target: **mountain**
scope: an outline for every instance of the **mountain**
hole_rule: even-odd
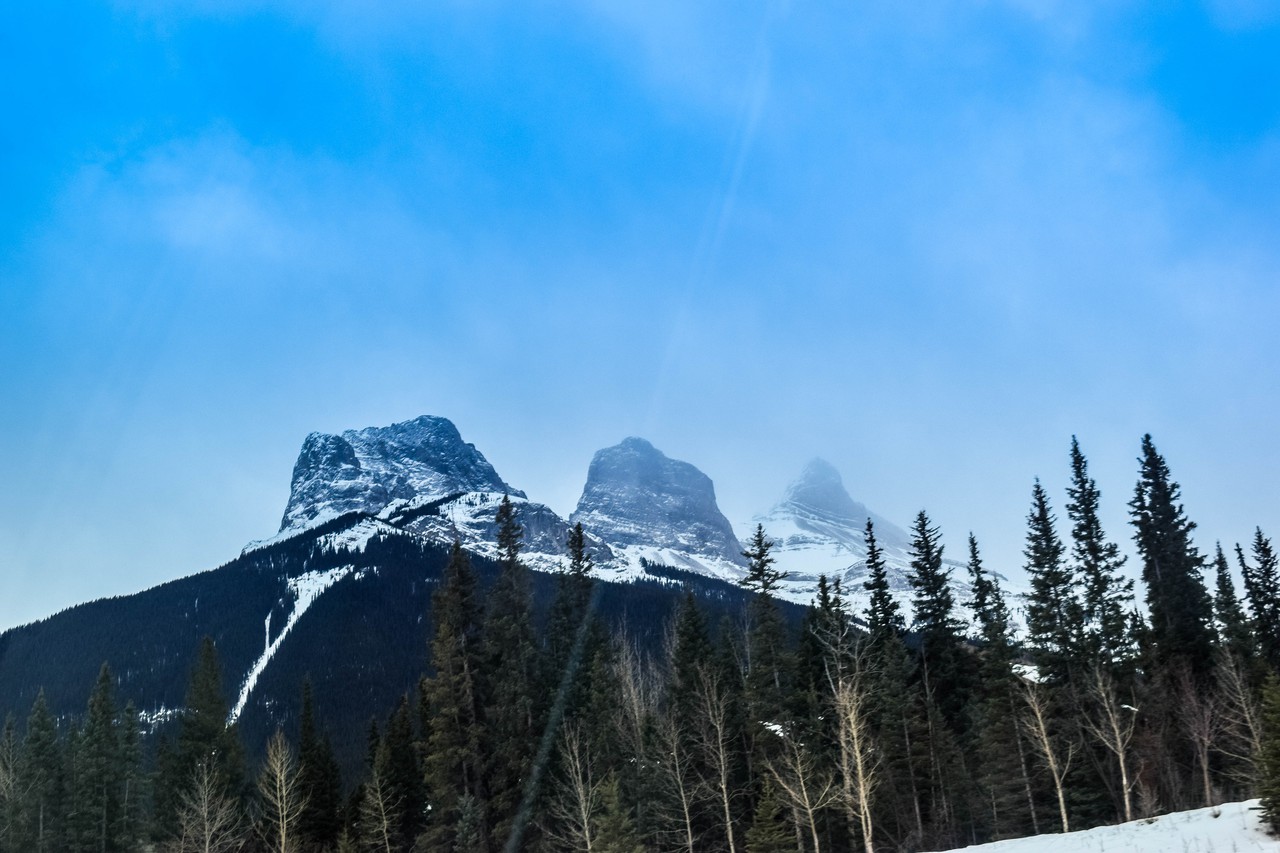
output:
[[[312,679],[317,712],[341,742],[334,743],[344,767],[355,772],[363,759],[368,718],[386,714],[427,668],[432,597],[455,539],[471,552],[483,590],[498,574],[495,515],[504,497],[510,498],[524,532],[523,559],[530,567],[540,631],[558,582],[572,524],[503,480],[483,455],[444,417],[423,417],[390,426],[307,436],[299,453],[281,528],[273,537],[248,544],[239,556],[217,569],[188,576],[137,594],[78,605],[50,618],[0,633],[0,713],[24,717],[42,688],[54,713],[67,719],[83,711],[86,695],[104,659],[115,672],[117,699],[136,703],[151,730],[163,730],[181,709],[194,653],[204,635],[214,637],[224,670],[224,690],[249,748],[256,752],[277,726],[295,724],[304,677]],[[749,594],[733,583],[742,573],[732,528],[717,507],[711,480],[690,464],[669,459],[640,438],[596,453],[575,520],[583,520],[600,584],[597,612],[614,628],[624,628],[643,647],[659,650],[666,623],[686,588],[694,593],[712,620],[741,612]],[[786,605],[786,618],[798,624],[802,609]]]
[[[346,431],[339,435],[312,433],[306,437],[293,470],[290,495],[279,530],[286,531],[354,511],[376,514],[394,501],[428,501],[464,492],[492,492],[524,498],[526,494],[507,485],[475,446],[464,441],[454,424],[444,417],[425,416],[389,426]]]
[[[837,469],[822,459],[812,459],[771,510],[753,518],[751,523],[739,528],[744,539],[760,523],[776,544],[773,552],[779,568],[790,573],[780,594],[796,603],[807,603],[815,596],[819,574],[842,581],[843,593],[857,614],[865,610],[869,597],[862,585],[870,578],[866,563],[865,525],[870,518],[885,561],[891,590],[910,622],[912,592],[909,581],[911,536],[906,531],[854,500],[849,494]],[[944,561],[952,571],[952,584],[958,605],[968,600],[972,595],[964,563],[953,560]],[[1022,588],[1011,589],[1009,579],[996,573],[1003,590],[1012,595],[1015,610]]]
[[[736,581],[743,574],[744,560],[741,546],[730,523],[717,506],[713,483],[709,477],[690,463],[669,458],[644,439],[632,437],[596,453],[590,463],[586,484],[570,521],[583,524],[584,530],[608,544],[622,564],[657,563]]]
[[[433,633],[432,598],[448,561],[448,547],[361,512],[351,512],[314,526],[299,534],[253,548],[224,565],[135,594],[78,605],[42,621],[0,632],[0,715],[24,719],[42,689],[53,713],[65,721],[83,714],[88,693],[104,660],[112,666],[117,703],[134,702],[150,732],[164,732],[182,707],[195,654],[204,635],[214,638],[223,670],[223,689],[248,749],[257,755],[278,725],[291,730],[297,723],[303,679],[311,678],[317,714],[333,737],[336,753],[348,779],[359,773],[367,748],[364,735],[371,717],[385,717],[404,693],[413,696],[419,679],[428,669],[428,646]],[[687,587],[712,618],[742,612],[748,593],[732,585],[704,577],[654,569],[626,583],[600,582],[595,611],[613,629],[625,630],[642,649],[660,650],[665,626]],[[559,579],[552,573],[531,572],[537,630],[542,634]],[[483,597],[500,570],[496,562],[478,554],[473,559]],[[801,610],[790,606],[785,615],[797,624]]]

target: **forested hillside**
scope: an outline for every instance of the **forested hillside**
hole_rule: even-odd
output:
[[[1126,579],[1120,548],[1099,523],[1100,493],[1077,443],[1070,448],[1071,482],[1059,518],[1052,495],[1035,482],[1026,521],[1027,632],[1015,635],[1004,596],[971,534],[964,550],[975,626],[960,620],[941,533],[923,510],[910,528],[913,599],[908,613],[892,597],[873,522],[866,523],[867,608],[852,614],[839,584],[825,582],[802,618],[772,595],[786,576],[763,526],[747,543],[742,590],[652,566],[652,583],[626,586],[595,581],[581,525],[568,537],[569,566],[558,576],[532,572],[521,562],[522,530],[510,502],[498,514],[498,560],[479,560],[457,545],[446,553],[398,536],[372,536],[361,550],[329,550],[289,539],[221,568],[196,607],[177,582],[130,606],[174,620],[154,629],[157,650],[201,649],[181,666],[182,682],[108,653],[127,644],[106,633],[96,646],[108,662],[96,679],[83,663],[60,670],[41,624],[6,635],[4,654],[60,673],[43,694],[5,693],[32,700],[0,738],[0,844],[6,850],[368,850],[815,851],[937,850],[1032,834],[1064,832],[1259,795],[1267,821],[1280,818],[1280,571],[1270,542],[1260,529],[1251,543],[1202,554],[1168,466],[1146,436],[1130,512],[1142,589]],[[250,593],[263,565],[291,560],[288,578],[352,566],[314,606],[341,610],[314,621],[330,633],[281,646],[296,658],[272,663],[262,677],[296,679],[296,704],[253,706],[236,719],[224,665],[260,649],[208,612]],[[152,737],[129,700],[154,689],[175,716]],[[99,613],[123,619],[122,602],[103,602]],[[1244,577],[1243,596],[1235,590],[1228,552]],[[88,627],[64,632],[67,642],[88,642]],[[65,711],[78,686],[82,711]],[[153,630],[139,615],[134,632]]]

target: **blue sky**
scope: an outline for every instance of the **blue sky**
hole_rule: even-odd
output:
[[[1033,476],[1042,478],[1061,507],[1070,435],[1078,435],[1101,486],[1110,535],[1129,546],[1125,515],[1141,433],[1150,431],[1173,468],[1204,547],[1277,527],[1280,235],[1280,10],[1261,0],[1161,4],[1008,1],[899,3],[417,3],[112,2],[31,4],[9,11],[0,39],[0,440],[8,456],[0,484],[0,626],[26,621],[92,597],[129,592],[223,562],[279,524],[295,454],[306,433],[389,423],[426,413],[450,416],[510,482],[565,514],[574,507],[592,452],[635,433],[710,473],[731,520],[766,509],[811,455],[834,462],[854,496],[901,523],[927,507],[955,556],[972,529],[996,568],[1017,569]]]

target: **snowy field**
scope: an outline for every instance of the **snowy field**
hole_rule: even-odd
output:
[[[1052,834],[990,843],[961,848],[968,853],[1249,853],[1253,851],[1280,851],[1280,840],[1268,836],[1261,828],[1257,811],[1253,810],[1258,800],[1170,814],[1150,819],[1065,834]]]

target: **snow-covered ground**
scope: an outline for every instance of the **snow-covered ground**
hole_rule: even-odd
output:
[[[1268,836],[1260,825],[1257,800],[1233,803],[1065,834],[1048,834],[961,848],[968,853],[1249,853],[1255,851],[1280,851],[1280,840]]]

